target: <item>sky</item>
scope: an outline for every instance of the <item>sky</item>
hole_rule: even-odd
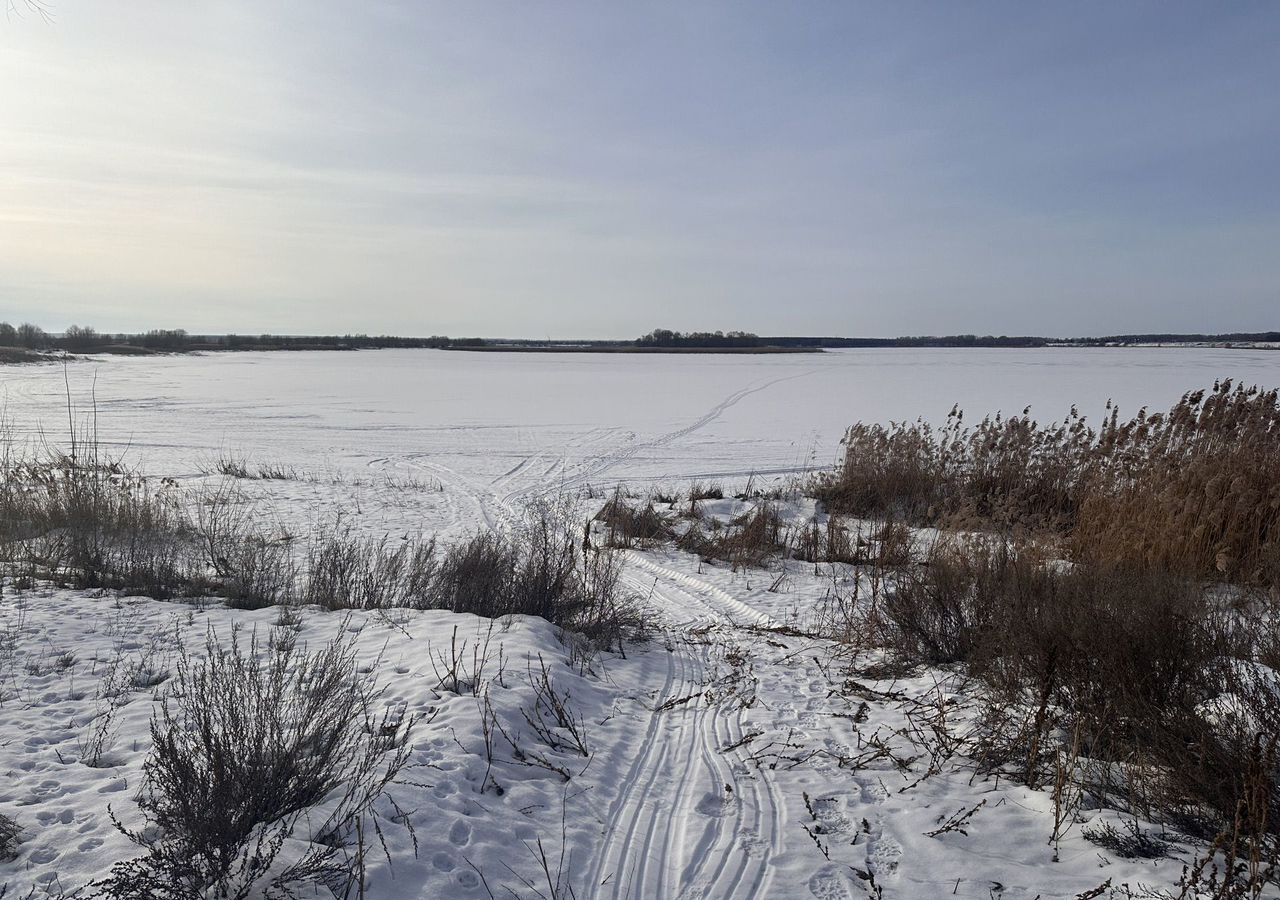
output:
[[[621,338],[661,328],[801,335],[1030,334],[1065,336],[1157,331],[1210,332],[1280,329],[1280,3],[643,2],[427,2],[50,0],[51,22],[12,0],[21,14],[0,18],[0,319],[124,331],[181,327],[193,332],[371,333]]]

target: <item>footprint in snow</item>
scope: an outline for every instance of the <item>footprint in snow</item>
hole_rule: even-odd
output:
[[[880,779],[861,776],[855,779],[859,786],[863,803],[876,805],[884,803],[890,797],[890,792]]]
[[[715,817],[720,817],[727,814],[731,801],[731,796],[708,791],[696,805],[696,810],[700,815]]]
[[[456,846],[461,847],[465,846],[469,843],[471,836],[471,826],[466,822],[458,819],[450,829],[449,834],[449,840]]]
[[[55,860],[59,855],[59,851],[52,848],[41,848],[32,852],[29,856],[29,860],[34,863],[42,865],[47,864]]]
[[[56,821],[62,824],[71,824],[74,818],[74,809],[67,808],[58,812],[50,811],[41,811],[36,817],[39,823],[46,826],[51,825]]]
[[[847,867],[839,866],[835,864],[828,864],[817,870],[810,878],[807,885],[812,895],[819,900],[851,900],[855,897],[852,876],[845,871]]]
[[[882,827],[877,826],[870,835],[867,846],[866,864],[868,871],[879,878],[893,874],[897,870],[903,851],[902,846],[891,836],[884,834]]]

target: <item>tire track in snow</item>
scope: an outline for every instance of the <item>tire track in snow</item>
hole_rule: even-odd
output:
[[[660,565],[647,556],[634,551],[624,551],[627,563],[654,577],[656,581],[665,581],[668,586],[698,598],[697,602],[722,619],[737,625],[747,624],[764,628],[780,627],[780,623],[746,603],[734,597],[722,589],[695,577]]]
[[[582,484],[601,475],[643,451],[658,449],[702,429],[716,420],[725,412],[747,397],[766,390],[781,383],[815,374],[819,371],[815,369],[776,378],[740,389],[722,400],[691,424],[648,440],[623,446],[612,453],[600,457],[595,463],[585,466],[578,473],[562,482],[563,486]]]
[[[704,689],[710,667],[709,648],[677,640],[666,654],[662,686],[655,694],[640,745],[610,807],[586,887],[597,900],[660,897],[700,900],[762,897],[769,888],[771,859],[781,851],[784,810],[782,800],[766,773],[731,764],[722,750],[744,736],[744,704],[721,698],[709,704],[696,695]],[[569,448],[606,438],[613,430],[592,430],[567,444],[557,463],[553,457],[540,476],[535,463],[552,455],[536,451],[487,484],[415,454],[403,458],[408,464],[435,474],[452,494],[475,506],[477,518],[496,531],[511,527],[519,515],[517,504],[588,482],[645,450],[659,448],[705,427],[747,396],[810,373],[798,373],[737,390],[689,425],[641,443],[629,443],[592,461],[570,466]],[[634,552],[625,553],[622,581],[661,606],[686,629],[777,625],[774,620],[716,586]],[[552,472],[560,475],[555,484],[547,483]]]
[[[669,647],[667,681],[653,703],[645,738],[611,807],[603,841],[588,883],[597,900],[621,900],[650,897],[709,898],[762,896],[768,888],[771,858],[781,849],[782,804],[776,790],[763,773],[730,764],[721,749],[742,738],[745,707],[733,697],[706,704],[696,695],[704,688],[710,666],[710,646],[681,641]],[[713,631],[730,623],[747,607],[712,586],[629,553],[623,581],[643,593],[652,586],[651,596],[676,617],[688,620],[683,629]],[[635,569],[654,579],[651,586]]]

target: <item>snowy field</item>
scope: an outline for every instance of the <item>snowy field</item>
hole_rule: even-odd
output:
[[[386,900],[456,897],[633,898],[1008,898],[1172,896],[1193,848],[1174,846],[1166,859],[1120,859],[1083,836],[1113,813],[1091,810],[1055,842],[1051,798],[1011,782],[979,779],[959,764],[934,768],[916,740],[922,708],[963,720],[974,704],[947,672],[929,671],[894,682],[847,682],[835,646],[793,632],[850,573],[796,563],[786,570],[733,572],[672,550],[625,551],[622,582],[651,608],[653,640],[588,660],[542,619],[498,623],[440,611],[328,612],[310,608],[288,622],[274,610],[246,611],[41,587],[4,590],[0,611],[0,808],[24,830],[14,858],[0,863],[0,897],[72,895],[138,850],[112,822],[139,826],[134,800],[151,743],[148,727],[181,651],[198,656],[211,632],[220,643],[255,633],[262,654],[286,632],[312,648],[345,634],[384,690],[383,701],[415,719],[408,772],[381,813],[386,854],[371,854],[364,896]],[[241,479],[260,516],[294,532],[344,516],[370,534],[456,534],[511,525],[531,500],[567,494],[588,504],[615,486],[685,488],[694,480],[777,488],[837,459],[839,437],[852,422],[943,417],[957,403],[975,417],[996,409],[1060,419],[1075,404],[1093,418],[1113,399],[1125,413],[1169,407],[1183,392],[1224,377],[1273,387],[1280,379],[1280,353],[1199,349],[883,350],[751,357],[493,354],[406,351],[252,354],[75,361],[68,366],[0,367],[0,396],[18,440],[64,440],[68,390],[79,421],[95,408],[100,442],[148,474],[192,488],[219,482],[218,460],[281,468],[291,477]],[[539,676],[547,677],[579,720],[584,744],[539,745]]]

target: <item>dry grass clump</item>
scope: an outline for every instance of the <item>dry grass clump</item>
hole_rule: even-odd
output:
[[[808,562],[844,563],[852,566],[868,563],[871,559],[866,552],[866,543],[859,532],[852,532],[839,521],[838,517],[832,516],[823,528],[815,520],[795,535],[792,544],[792,558]]]
[[[707,560],[723,560],[735,569],[762,568],[788,550],[790,536],[776,506],[770,503],[760,503],[750,511],[736,518],[726,526],[722,526],[714,519],[708,528],[696,521],[677,539],[677,546],[685,551],[695,553]]]
[[[430,606],[431,582],[437,570],[435,541],[402,541],[393,543],[386,537],[375,539],[353,537],[349,530],[335,529],[318,535],[311,543],[302,570],[301,602],[333,609],[381,609],[397,607],[424,608]]]
[[[1280,584],[1280,405],[1277,392],[1232,386],[1222,381],[1213,391],[1188,394],[1167,416],[1141,417],[1105,430],[1099,441],[1106,460],[1083,493],[1070,543],[1077,554],[1088,558],[1134,560],[1156,567],[1245,583]]]
[[[137,801],[146,823],[140,831],[122,830],[147,852],[143,857],[118,864],[108,879],[96,885],[97,895],[114,898],[210,896],[244,898],[252,895],[293,896],[292,888],[317,882],[352,885],[363,864],[364,848],[355,846],[354,830],[408,761],[406,738],[410,724],[403,717],[377,712],[379,694],[358,670],[351,644],[337,641],[312,654],[277,649],[263,654],[256,643],[221,648],[210,634],[204,660],[181,659],[174,676],[172,695],[151,720],[154,749],[144,765],[144,782]],[[309,843],[310,850],[287,860],[280,856],[286,841],[296,835]],[[304,823],[303,813],[324,802],[321,814]]]
[[[638,506],[632,504],[622,494],[621,489],[615,489],[614,493],[597,514],[596,519],[607,527],[606,545],[621,549],[631,549],[648,546],[670,539],[671,532],[662,514],[658,512],[651,498]]]
[[[699,481],[693,481],[690,486],[688,494],[690,503],[694,504],[703,500],[720,500],[724,498],[724,492],[722,484],[718,482],[711,482],[703,483]]]
[[[839,563],[853,566],[870,567],[877,572],[904,567],[916,558],[918,538],[913,530],[899,522],[889,521],[860,520],[848,523],[841,517],[832,514],[824,525],[814,521],[787,536],[788,552],[791,558],[811,563]]]
[[[430,590],[429,606],[491,617],[519,614],[539,616],[566,629],[580,634],[600,646],[617,646],[645,632],[644,614],[636,598],[622,589],[617,558],[609,551],[579,546],[579,533],[566,516],[545,509],[535,511],[523,527],[510,534],[483,532],[443,550]]]
[[[1121,423],[1115,410],[1097,431],[1075,412],[1062,423],[1044,426],[1027,416],[987,418],[974,427],[964,426],[962,413],[953,410],[944,427],[935,430],[925,422],[884,426],[859,424],[848,430],[842,469],[818,485],[818,493],[831,509],[860,516],[894,516],[914,524],[933,524],[1060,535],[1077,558],[1158,567],[1191,575],[1273,585],[1280,579],[1280,403],[1276,392],[1236,386],[1226,379],[1209,390],[1188,393],[1166,414],[1141,414]]]

